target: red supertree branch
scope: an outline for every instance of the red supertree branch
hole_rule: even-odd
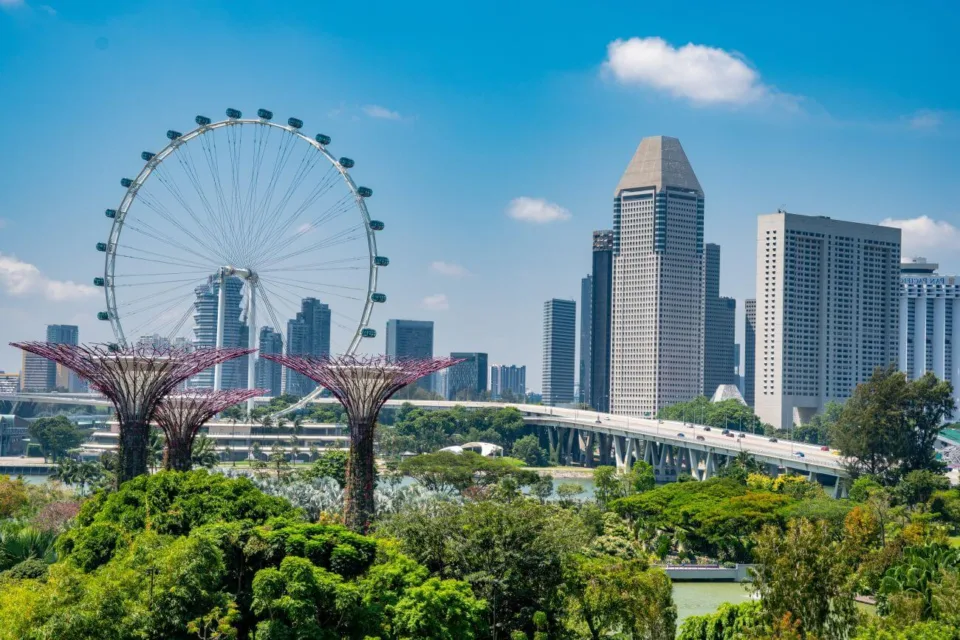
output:
[[[159,401],[187,379],[216,364],[251,353],[252,349],[230,348],[202,348],[190,351],[180,348],[143,345],[125,348],[105,344],[75,345],[38,342],[21,342],[10,345],[61,364],[88,381],[115,405],[120,429],[120,469],[118,483],[146,472],[146,447],[149,435],[149,425]]]
[[[165,469],[189,470],[191,466],[192,448],[195,437],[201,427],[214,416],[225,409],[267,392],[260,389],[236,389],[217,391],[206,389],[194,389],[182,394],[166,396],[157,406],[154,416],[154,421],[163,431],[167,440],[167,454],[165,458]]]
[[[384,356],[330,356],[322,357],[269,354],[261,354],[262,358],[275,361],[309,378],[328,390],[343,404],[349,415],[360,421],[375,419],[385,402],[400,389],[427,375],[459,363],[462,359],[445,358],[415,359],[394,359]]]

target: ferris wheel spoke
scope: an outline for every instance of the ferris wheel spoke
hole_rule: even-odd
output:
[[[240,232],[245,237],[249,237],[250,222],[255,206],[260,174],[270,136],[272,132],[272,127],[258,127],[253,128],[253,156],[250,169],[250,177],[245,200],[238,217]]]
[[[301,285],[297,285],[285,284],[272,280],[270,284],[290,294],[297,296],[301,296],[309,294],[322,294],[326,296],[331,296],[345,300],[360,300],[363,299],[356,296],[350,296],[330,291],[320,291],[318,286],[308,287]]]
[[[200,175],[193,160],[189,145],[183,145],[177,149],[176,158],[194,189],[202,206],[206,212],[210,224],[217,228],[208,231],[207,225],[201,224],[199,220],[196,220],[198,224],[205,232],[216,231],[213,237],[219,238],[223,238],[225,229],[222,228],[211,204],[208,198],[201,182]],[[192,213],[192,210],[187,211]]]
[[[196,254],[196,249],[192,250],[185,245],[154,229],[149,225],[139,220],[137,224],[130,223],[126,223],[125,227],[145,237],[171,246],[179,249],[190,255]]]
[[[158,165],[155,172],[160,183],[164,185],[199,228],[207,237],[216,238],[217,236],[210,231],[202,222],[194,211],[178,186],[167,173],[166,169],[162,165]]]
[[[168,322],[157,328],[163,330],[162,332],[158,330],[158,333],[163,333],[168,341],[172,342],[182,329],[187,320],[192,316],[195,310],[193,305],[191,304],[180,317],[175,325],[167,332],[167,327],[171,324]]]
[[[317,286],[354,291],[366,291],[366,287],[358,287],[339,285],[321,282],[317,282],[305,280],[294,280],[287,278],[281,278],[274,276],[269,280],[291,284],[303,284]]]
[[[299,217],[303,213],[336,185],[336,179],[341,176],[334,166],[330,166],[322,178],[299,206],[281,223],[268,227],[266,237],[264,241],[264,247],[273,246],[273,242],[278,238],[282,238]]]
[[[127,254],[116,253],[116,257],[121,257],[133,260],[137,260],[147,262],[177,266],[191,266],[200,269],[207,269],[207,266],[188,263],[182,261],[178,262],[164,260],[160,260]]]
[[[158,252],[150,250],[144,249],[140,247],[128,244],[117,244],[117,248],[138,253],[161,258],[172,259],[178,259],[178,256],[172,255],[169,253]],[[190,263],[185,261],[181,263],[185,266],[196,266],[197,268],[216,269],[216,265],[204,266],[197,263]],[[195,254],[190,254],[191,256],[195,256]]]
[[[311,233],[315,230],[321,227],[324,223],[328,223],[349,209],[349,204],[344,203],[335,208],[328,209],[324,214],[310,222],[300,226],[293,235],[288,238],[280,238],[276,240],[270,245],[264,248],[259,255],[263,257],[282,246],[290,246],[297,240]],[[347,230],[361,230],[365,229],[365,223],[362,223]]]
[[[270,221],[281,219],[288,204],[300,187],[310,174],[323,155],[312,146],[308,146],[293,177],[290,181],[285,192],[276,206],[271,210],[267,201],[260,209],[260,224],[258,228],[258,233],[266,228]]]
[[[118,305],[118,308],[124,308],[131,307],[148,300],[152,301],[158,298],[174,291],[183,290],[182,283],[178,283],[177,285],[160,291],[153,291],[145,296],[128,301]],[[194,279],[189,282],[198,282]]]
[[[201,272],[199,270],[192,271],[158,272],[148,273],[126,274],[117,274],[113,276],[114,280],[119,279],[149,277],[192,274]],[[124,285],[114,285],[115,287],[120,286],[140,286],[144,283],[134,283],[136,284]]]
[[[195,234],[181,223],[159,200],[155,200],[153,194],[142,188],[138,193],[138,200],[194,241],[208,253],[220,256],[222,260],[227,260],[222,248],[215,249],[201,239]],[[146,224],[141,218],[140,224]]]
[[[294,295],[304,295],[294,290],[294,288],[302,292],[315,293],[320,293],[345,299],[360,301],[362,298],[355,296],[351,296],[340,293],[325,291],[318,291],[320,285],[310,286],[286,284],[279,282],[275,278],[270,281],[274,286]]]
[[[304,254],[330,248],[355,241],[362,237],[362,225],[350,229],[346,229],[317,242],[266,262],[264,266],[279,266],[286,261]]]
[[[218,205],[218,214],[217,218],[219,227],[225,234],[228,224],[227,206],[220,177],[219,156],[217,148],[215,131],[211,131],[199,136],[201,144],[205,157],[207,166],[211,174]]]
[[[124,284],[114,284],[114,288],[131,287],[136,287],[140,288],[153,285],[173,284],[175,283],[181,285],[198,281],[197,276],[187,279],[154,281],[148,282],[140,282]],[[198,271],[194,273],[199,275],[202,272]],[[208,275],[203,276],[208,278]]]
[[[141,333],[153,323],[157,322],[157,319],[165,317],[176,309],[187,303],[192,307],[192,296],[176,298],[173,302],[157,310],[156,307],[149,307],[130,313],[124,314],[127,318],[138,315],[146,311],[155,311],[155,315],[148,317],[137,325],[134,329],[129,332],[131,337],[135,336]]]
[[[273,322],[274,329],[281,338],[281,344],[285,343],[285,340],[281,325],[277,317],[277,315],[272,303],[265,289],[258,282],[256,286],[257,290],[260,294],[260,297],[266,307],[268,315]]]

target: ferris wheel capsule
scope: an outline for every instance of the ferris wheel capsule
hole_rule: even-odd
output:
[[[324,146],[331,144],[331,137],[327,135],[321,134],[316,134],[315,140],[320,144]]]
[[[299,119],[292,117],[288,119],[288,125],[295,129],[301,129],[303,126],[303,121]]]
[[[226,110],[226,114],[229,119],[234,120],[242,118],[242,112],[235,109],[229,108]]]
[[[371,220],[369,223],[369,228],[374,231],[382,231],[385,227],[384,222],[377,220]]]
[[[372,189],[365,187],[357,187],[357,193],[362,197],[367,198],[372,196]]]
[[[376,330],[372,328],[364,328],[361,333],[363,338],[375,338],[377,334]]]
[[[198,115],[195,119],[196,123],[201,126],[206,126],[211,124],[211,119],[202,115]]]
[[[257,114],[260,119],[267,120],[272,120],[273,116],[273,112],[266,109],[258,109]]]
[[[343,157],[339,159],[340,165],[347,169],[355,167],[355,161],[347,157]]]

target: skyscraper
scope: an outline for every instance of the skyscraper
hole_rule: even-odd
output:
[[[703,395],[709,397],[713,395],[719,385],[736,384],[734,356],[736,301],[731,298],[722,298],[719,294],[720,270],[720,245],[709,243],[704,246],[704,316]]]
[[[194,347],[216,347],[218,320],[218,299],[220,284],[218,276],[210,276],[206,284],[195,288],[194,317]],[[225,312],[223,342],[223,347],[247,347],[246,325],[241,318],[243,281],[239,278],[230,276],[225,281]],[[223,389],[243,388],[247,386],[247,355],[225,362],[222,366],[222,376],[221,385]],[[200,388],[213,388],[215,371],[212,367],[192,377],[189,386]]]
[[[743,376],[744,398],[748,406],[752,408],[755,406],[756,338],[756,299],[748,299],[744,301],[745,313],[744,358]]]
[[[433,358],[434,326],[433,321],[425,321],[389,319],[386,326],[386,356],[396,359],[417,358]],[[424,389],[432,391],[435,386],[434,376],[430,375],[419,379],[416,384]]]
[[[591,396],[590,389],[591,364],[592,304],[593,280],[592,275],[588,275],[581,280],[580,321],[579,368],[578,373],[579,387],[578,402],[589,404]]]
[[[79,377],[70,370],[52,361],[47,361],[46,390],[62,389],[72,392],[78,392],[82,390],[83,386]],[[51,343],[77,345],[79,344],[79,336],[78,327],[74,325],[47,325],[46,336],[46,341]]]
[[[449,357],[464,360],[464,361],[449,367],[445,379],[445,397],[449,400],[476,400],[481,398],[483,393],[487,391],[488,363],[488,354],[477,352],[452,352]]]
[[[574,400],[573,388],[574,384],[576,325],[576,303],[572,300],[551,299],[544,303],[543,326],[543,402],[547,405],[571,404]]]
[[[631,415],[654,415],[663,407],[693,398],[702,392],[703,346],[703,257],[704,193],[677,138],[658,136],[642,139],[614,192],[614,244],[610,403],[612,412]]]
[[[301,300],[301,310],[297,313],[295,318],[288,321],[287,330],[287,354],[292,355],[305,355],[319,357],[330,355],[331,313],[329,306],[312,297]],[[303,396],[313,391],[317,387],[314,382],[301,374],[287,370],[285,392],[292,395]]]
[[[756,285],[757,296],[756,413],[764,421],[779,429],[805,423],[830,400],[842,401],[849,397],[855,385],[868,379],[876,368],[897,362],[899,350],[900,229],[836,220],[821,216],[808,216],[779,212],[758,218],[757,268]]]
[[[614,234],[612,230],[599,230],[593,232],[592,278],[591,313],[591,330],[590,395],[589,404],[598,411],[608,412],[610,408],[610,381],[613,263],[613,248]]]
[[[513,396],[511,397],[517,401],[522,402],[525,396],[526,390],[525,378],[526,366],[506,365],[493,365],[491,368],[491,396],[497,399]],[[496,381],[496,390],[494,390],[494,381]]]
[[[22,356],[20,383],[20,390],[26,392],[47,392],[52,390],[48,377],[50,361],[41,356],[23,351]]]
[[[960,402],[960,308],[960,277],[937,274],[938,264],[929,262],[924,258],[919,257],[904,261],[901,265],[901,295],[899,303],[899,368],[911,379],[919,378],[927,371],[933,372],[938,378],[953,382],[953,395],[955,402]]]
[[[257,358],[255,365],[256,388],[267,390],[269,396],[275,397],[280,395],[282,391],[282,364],[263,358]],[[259,354],[282,354],[283,350],[282,336],[270,326],[263,326],[259,333]]]

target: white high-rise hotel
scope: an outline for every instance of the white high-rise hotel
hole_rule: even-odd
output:
[[[610,400],[611,412],[632,415],[654,414],[663,407],[699,396],[702,390],[703,360],[703,264],[704,194],[678,139],[659,136],[643,139],[616,188],[614,195],[614,244]]]
[[[960,280],[954,276],[944,276],[936,274],[937,264],[928,262],[923,258],[915,258],[901,264],[901,293],[899,311],[899,367],[911,379],[919,378],[927,371],[932,371],[939,379],[947,379],[954,383],[954,400],[960,400],[960,388],[956,376],[960,367]]]
[[[758,217],[756,289],[755,410],[760,419],[779,429],[806,422],[830,400],[842,401],[849,397],[857,384],[868,379],[876,368],[898,363],[902,312],[900,304],[900,229],[781,212]]]

